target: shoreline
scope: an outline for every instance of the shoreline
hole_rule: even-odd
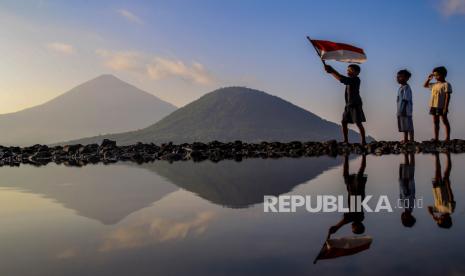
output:
[[[100,145],[96,144],[83,145],[78,144],[59,146],[36,145],[27,147],[8,147],[0,146],[0,166],[19,166],[20,164],[45,165],[51,162],[73,166],[102,163],[107,164],[122,161],[130,161],[138,163],[143,163],[161,160],[172,162],[177,161],[186,161],[190,160],[197,162],[208,160],[215,162],[223,160],[233,160],[238,161],[249,158],[297,158],[302,157],[335,156],[350,154],[355,154],[359,155],[370,154],[379,156],[393,154],[416,153],[465,153],[465,140],[455,139],[448,142],[442,141],[435,142],[431,141],[414,142],[403,144],[397,141],[373,141],[364,146],[358,143],[346,144],[334,140],[323,142],[302,142],[298,141],[282,143],[278,142],[247,143],[239,141],[225,143],[216,141],[205,143],[196,142],[192,143],[175,144],[169,143],[158,145],[151,143],[139,143],[132,145],[118,146],[115,141],[104,139]]]

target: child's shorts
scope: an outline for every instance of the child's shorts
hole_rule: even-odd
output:
[[[366,121],[365,115],[363,111],[362,105],[357,105],[351,106],[353,105],[349,106],[346,106],[343,113],[342,118],[342,123],[355,124],[361,123]]]
[[[409,132],[414,131],[413,121],[412,116],[398,116],[397,118],[398,124],[398,128],[399,132]]]
[[[445,113],[443,108],[433,107],[431,107],[430,110],[430,114],[433,115],[445,115],[449,112],[445,111]]]

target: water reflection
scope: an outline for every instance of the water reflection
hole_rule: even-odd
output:
[[[215,212],[209,211],[204,211],[197,213],[189,214],[182,218],[170,218],[160,217],[158,213],[150,209],[145,209],[115,229],[109,232],[105,237],[101,245],[99,246],[98,251],[102,252],[145,247],[148,245],[184,239],[189,235],[199,236],[205,232],[209,224],[216,216]]]
[[[0,186],[40,195],[54,200],[75,211],[80,215],[97,220],[106,225],[116,224],[130,214],[154,203],[171,193],[181,188],[188,190],[216,204],[234,208],[244,208],[254,204],[261,203],[264,195],[279,195],[290,191],[296,186],[310,180],[330,168],[338,165],[342,161],[329,157],[316,158],[285,159],[273,160],[249,159],[241,162],[227,161],[216,163],[206,161],[201,163],[187,162],[168,163],[164,162],[146,163],[140,166],[129,163],[121,163],[109,166],[103,165],[91,165],[80,168],[52,165],[39,168],[30,166],[12,167],[2,168],[2,180]]]
[[[404,209],[401,215],[401,221],[404,227],[413,227],[416,222],[416,219],[413,215],[413,210],[416,204],[415,199],[415,155],[412,153],[404,153],[404,162],[399,164],[399,188],[400,192],[399,201]]]
[[[140,168],[121,165],[110,166],[100,165],[90,165],[82,168],[51,165],[42,167],[22,166],[18,168],[10,167],[1,168],[1,180],[0,187],[13,189],[28,193],[33,193],[60,203],[67,208],[74,210],[81,216],[97,220],[102,223],[108,225],[114,224],[120,221],[128,215],[150,205],[178,189],[177,187],[157,176]]]
[[[341,159],[325,156],[317,158],[293,158],[271,159],[248,159],[238,162],[228,160],[217,163],[207,161],[199,163],[189,162],[177,162],[173,163],[163,162],[157,162],[139,165],[142,167],[155,172],[177,186],[194,193],[213,203],[232,208],[245,208],[255,204],[262,203],[264,195],[272,195],[277,196],[290,191],[298,185],[311,180],[330,168],[341,164]]]
[[[366,155],[362,156],[360,165],[359,169],[357,173],[349,174],[349,159],[347,155],[344,157],[343,174],[343,178],[347,191],[348,205],[350,212],[344,213],[342,219],[334,226],[330,227],[328,236],[334,234],[343,226],[351,222],[351,229],[354,234],[363,234],[365,231],[365,227],[363,223],[364,218],[365,218],[363,209],[359,210],[356,210],[357,205],[356,201],[359,196],[361,200],[365,199],[365,188],[367,181],[367,175],[365,174],[366,164]]]
[[[452,166],[451,158],[450,153],[446,153],[446,166],[443,174],[441,168],[441,163],[439,153],[436,153],[434,158],[435,170],[435,175],[432,182],[433,188],[434,206],[428,206],[428,211],[431,216],[440,228],[451,228],[453,223],[452,222],[452,218],[451,216],[455,209],[456,201],[455,203],[454,197],[451,186],[450,177]]]
[[[321,259],[327,259],[351,255],[355,254],[368,249],[372,241],[372,238],[368,236],[347,236],[331,239],[332,235],[345,225],[351,223],[351,232],[358,235],[365,233],[365,225],[362,223],[365,217],[363,209],[357,210],[357,201],[365,199],[366,194],[365,189],[368,177],[365,173],[366,165],[366,154],[361,157],[360,165],[357,173],[350,174],[349,163],[349,155],[344,155],[343,176],[345,187],[346,185],[349,212],[344,213],[338,223],[330,227],[323,247],[314,262],[315,263]]]
[[[465,257],[462,253],[465,242],[462,237],[465,226],[463,201],[465,193],[465,186],[455,185],[452,193],[452,183],[459,183],[465,172],[451,167],[465,167],[465,155],[420,155],[340,157],[266,160],[257,159],[240,162],[200,163],[182,162],[170,164],[161,162],[139,166],[122,164],[87,166],[79,169],[60,166],[1,168],[0,189],[0,240],[0,275],[294,275],[371,275],[416,274],[427,275],[460,275],[465,273]],[[360,212],[311,214],[304,211],[280,214],[264,213],[261,203],[265,194],[279,195],[283,193],[305,195],[343,195],[350,201],[350,195],[372,196],[386,195],[394,201],[411,202],[418,198],[424,198],[426,206],[430,206],[431,215],[426,208],[414,208],[414,204],[405,205],[391,213],[378,213]],[[455,225],[445,232],[442,228],[450,217],[451,226],[453,216]],[[318,259],[332,259],[310,264],[316,254]],[[433,194],[431,183],[433,177]]]

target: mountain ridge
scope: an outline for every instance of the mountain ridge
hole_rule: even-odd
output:
[[[91,136],[103,133],[121,132],[145,127],[174,111],[177,107],[157,97],[111,75],[105,74],[83,83],[44,103],[15,112],[0,115],[0,130],[2,134],[0,138],[0,144],[7,145],[28,145],[40,143],[48,144],[65,140],[77,139],[86,136]]]
[[[152,142],[156,143],[171,142],[175,143],[204,142],[216,140],[224,142],[238,140],[246,142],[274,141],[287,142],[296,140],[307,141],[319,141],[330,140],[340,137],[340,125],[326,120],[302,108],[279,97],[268,94],[262,91],[244,87],[235,86],[217,89],[182,107],[173,112],[158,122],[140,130],[91,137],[70,141],[68,143],[98,143],[105,139],[115,140],[120,144],[133,144],[139,142]],[[359,140],[359,134],[350,129],[350,138]]]

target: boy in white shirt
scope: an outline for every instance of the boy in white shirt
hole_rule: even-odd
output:
[[[446,136],[445,141],[450,141],[450,124],[447,115],[449,107],[450,99],[452,92],[452,88],[450,84],[446,80],[447,70],[444,66],[433,68],[433,73],[429,75],[427,79],[424,84],[425,88],[431,89],[430,108],[430,113],[433,117],[434,129],[434,137],[433,141],[439,141],[439,132],[440,126],[439,119],[441,118],[445,127],[446,132]],[[435,83],[430,83],[433,78],[437,79]]]
[[[407,70],[403,69],[405,70],[400,70],[397,74],[397,81],[400,85],[398,90],[397,101],[397,110],[398,128],[399,132],[404,132],[404,137],[402,143],[413,142],[414,140],[414,131],[412,115],[413,111],[413,107],[412,92],[408,82],[412,74]],[[410,135],[410,140],[408,139]]]

